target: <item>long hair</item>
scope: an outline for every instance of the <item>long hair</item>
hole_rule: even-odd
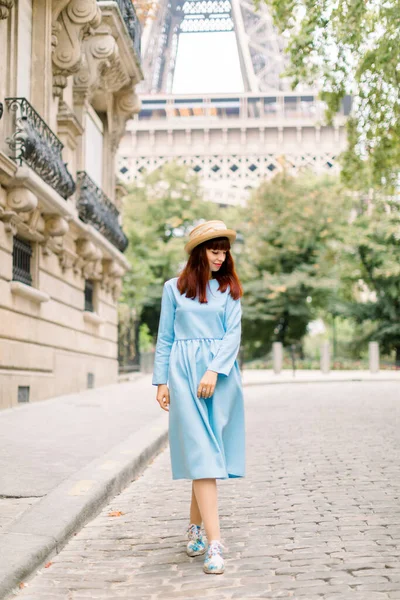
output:
[[[186,293],[186,297],[194,299],[198,296],[200,303],[207,303],[206,290],[209,279],[210,270],[206,250],[207,249],[226,250],[226,256],[218,272],[213,273],[213,278],[217,279],[219,283],[218,289],[223,293],[230,285],[230,293],[233,299],[239,299],[243,294],[243,289],[238,276],[235,270],[234,261],[230,252],[230,240],[226,237],[218,237],[204,242],[194,247],[190,254],[186,265],[180,274],[178,279],[177,286],[181,294]]]

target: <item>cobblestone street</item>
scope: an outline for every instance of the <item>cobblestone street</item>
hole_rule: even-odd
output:
[[[219,482],[222,540],[226,547],[226,570],[224,576],[205,575],[202,570],[203,557],[188,558],[185,552],[185,531],[187,523],[191,481],[172,481],[168,449],[158,456],[147,470],[68,543],[47,568],[43,568],[17,595],[22,600],[138,599],[143,600],[210,598],[222,600],[226,598],[285,598],[311,600],[369,600],[400,599],[400,394],[397,382],[350,382],[274,385],[246,388],[247,464],[246,479]],[[108,516],[113,511],[122,511],[122,516]]]

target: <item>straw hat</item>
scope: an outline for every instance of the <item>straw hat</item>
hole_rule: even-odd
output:
[[[232,245],[236,238],[236,231],[227,228],[223,221],[217,220],[210,220],[195,227],[189,234],[189,239],[184,248],[189,255],[193,248],[205,241],[219,237],[227,237]]]

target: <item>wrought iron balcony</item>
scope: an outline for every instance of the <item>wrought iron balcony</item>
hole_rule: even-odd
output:
[[[134,48],[137,55],[140,59],[141,53],[141,25],[136,13],[132,0],[115,0],[119,8],[128,31],[133,43]],[[101,0],[96,1],[101,2]]]
[[[92,225],[114,245],[123,253],[128,245],[128,241],[119,223],[119,212],[112,202],[94,182],[84,170],[77,173],[78,196],[77,207],[81,220]]]
[[[28,101],[24,98],[6,98],[5,102],[13,118],[13,133],[6,140],[12,152],[11,158],[16,162],[22,163],[26,162],[44,181],[50,185],[65,199],[72,195],[77,187],[62,158],[63,144],[43,120]]]

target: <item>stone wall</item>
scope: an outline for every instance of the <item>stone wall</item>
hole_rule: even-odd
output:
[[[140,107],[134,88],[143,77],[134,36],[139,34],[132,25],[135,16],[131,1],[119,0],[119,4],[127,2],[126,11],[121,11],[116,3],[91,0],[0,0],[0,98],[4,111],[0,123],[0,408],[9,408],[23,401],[35,401],[113,382],[117,380],[117,302],[124,274],[129,266],[123,254],[126,244],[119,214],[121,194],[116,195],[115,156],[126,122]],[[93,302],[85,300],[85,289],[93,286]],[[31,265],[21,267],[21,260]]]

